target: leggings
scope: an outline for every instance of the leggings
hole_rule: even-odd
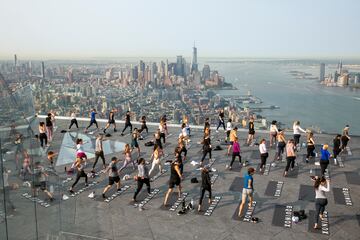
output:
[[[275,158],[279,158],[280,159],[282,155],[284,152],[284,151],[286,144],[283,142],[278,142],[276,155]]]
[[[159,166],[159,170],[162,171],[162,164],[160,158],[158,159],[154,159],[152,162],[152,166],[149,172],[149,176],[151,176],[151,175],[154,170],[156,166]]]
[[[202,163],[209,152],[209,156],[210,160],[212,157],[211,149],[207,149],[209,150],[205,150],[203,151],[203,155],[201,161]]]
[[[314,157],[315,156],[314,149],[315,151],[315,146],[313,145],[308,145],[307,148],[307,153],[306,158],[309,158],[310,156]]]
[[[44,147],[44,141],[46,146],[48,142],[46,133],[40,133],[39,135],[40,143],[41,147]]]
[[[125,122],[125,126],[123,130],[122,129],[122,133],[124,133],[128,126],[129,128],[130,126],[130,134],[132,131],[132,124],[129,122],[127,122],[126,124]]]
[[[87,129],[90,128],[94,123],[96,126],[97,129],[98,127],[98,125],[96,120],[94,119],[95,120],[91,120],[89,126],[85,128]]]
[[[263,155],[262,153],[260,157],[261,159],[260,169],[261,169],[265,166],[267,158],[268,158],[268,153],[263,153]]]
[[[145,129],[147,134],[148,133],[148,129],[147,125],[142,125],[140,131],[139,129],[139,133],[142,133]]]
[[[164,145],[166,141],[165,133],[160,133],[160,142],[162,138],[163,140]]]
[[[218,130],[221,125],[222,125],[224,130],[226,129],[225,126],[225,124],[223,120],[219,120],[218,125],[216,130]]]
[[[151,193],[150,188],[150,179],[148,178],[143,178],[145,179],[138,178],[137,184],[137,188],[134,194],[133,198],[136,199],[136,198],[138,194],[141,190],[143,186],[143,184],[146,184],[147,188],[147,192],[150,194]]]
[[[97,163],[99,158],[102,158],[103,165],[105,165],[105,161],[104,152],[102,151],[96,151],[95,154],[95,161],[93,165],[93,169],[94,169]]]
[[[321,159],[320,163],[321,171],[321,175],[324,176],[324,174],[328,166],[329,162],[330,161],[322,161]]]
[[[296,146],[299,144],[301,135],[299,134],[294,134],[295,147]]]
[[[72,119],[70,124],[69,129],[71,129],[72,125],[75,124],[77,128],[79,128],[78,125],[78,123],[76,119]]]
[[[336,159],[339,154],[340,154],[341,150],[342,149],[333,149],[333,157]]]
[[[208,191],[209,193],[209,199],[213,198],[212,197],[212,194],[211,187],[207,188],[205,187],[201,187],[201,195],[199,201],[199,205],[203,204],[202,203],[202,201],[204,197],[205,191]]]
[[[295,161],[296,157],[295,156],[291,156],[286,158],[287,160],[287,164],[285,169],[286,173],[289,169],[291,164],[291,168],[293,169],[295,164]]]
[[[239,159],[239,163],[241,164],[241,157],[240,152],[233,152],[232,157],[231,164],[230,162],[230,166],[231,168],[234,162],[236,157],[240,158]]]
[[[123,166],[120,168],[119,172],[120,172],[124,169],[131,163],[132,163],[134,170],[135,168],[135,162],[131,159],[125,159]]]
[[[53,126],[49,126],[45,128],[47,129],[48,142],[49,141],[51,141],[53,136]]]
[[[85,170],[80,170],[82,171],[78,171],[77,174],[76,179],[71,188],[75,188],[73,187],[77,184],[81,177],[84,177],[85,179],[85,181],[86,185],[88,181],[87,174],[83,171]]]
[[[325,212],[325,207],[328,203],[327,199],[325,198],[317,198],[315,201],[315,206],[316,210],[315,217],[315,223],[318,223],[319,221],[319,214],[323,214],[324,210]]]

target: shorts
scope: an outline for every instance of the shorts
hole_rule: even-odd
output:
[[[45,181],[42,181],[42,182],[34,184],[35,189],[36,188],[40,188],[42,191],[46,190],[46,187],[47,185]]]
[[[230,145],[233,145],[234,142],[232,141],[230,141]]]
[[[253,193],[253,189],[251,189],[243,188],[242,192],[242,196],[245,196],[243,195],[247,196],[252,197]]]
[[[111,124],[115,124],[115,120],[109,120],[108,123]]]
[[[179,186],[181,182],[180,178],[176,179],[174,179],[169,181],[169,188],[174,188],[175,186]]]
[[[138,142],[137,141],[133,141],[132,143],[131,141],[131,147],[134,148],[139,148]]]
[[[120,177],[118,176],[114,177],[109,177],[109,184],[107,185],[113,185],[115,183],[119,183],[120,181]]]
[[[86,154],[83,152],[78,152],[77,155],[78,158],[87,158]]]
[[[253,130],[249,130],[249,135],[254,135],[255,133],[255,131]]]

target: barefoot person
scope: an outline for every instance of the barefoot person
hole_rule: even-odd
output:
[[[147,191],[149,195],[151,193],[150,180],[149,176],[149,172],[148,168],[145,163],[145,159],[144,158],[140,158],[138,164],[138,173],[136,178],[137,184],[137,188],[135,192],[133,197],[133,201],[136,202],[136,198],[139,193],[141,190],[144,183],[147,187]]]
[[[323,177],[317,177],[315,180],[314,189],[315,187],[315,209],[316,207],[315,220],[314,229],[319,229],[319,216],[322,221],[323,218],[323,214],[325,210],[325,208],[328,203],[327,197],[326,196],[326,192],[330,192],[330,180],[327,180]]]
[[[201,187],[201,193],[199,201],[198,210],[199,211],[201,211],[201,207],[205,192],[206,191],[208,191],[209,195],[209,199],[208,200],[209,204],[211,204],[212,194],[211,184],[211,180],[209,172],[209,169],[206,167],[205,167],[201,169],[201,180],[202,178]]]
[[[169,197],[172,192],[174,187],[177,186],[178,186],[178,196],[180,199],[181,195],[181,191],[182,187],[181,186],[181,182],[182,176],[180,170],[179,164],[176,160],[171,163],[170,178],[169,184],[169,188],[166,194],[164,202],[164,206],[167,206],[168,200]]]
[[[244,216],[242,214],[244,206],[248,197],[249,200],[248,207],[250,208],[252,207],[253,197],[253,189],[254,184],[253,175],[255,173],[255,169],[251,167],[249,167],[247,172],[244,176],[244,184],[242,193],[242,197],[241,204],[240,204],[238,216],[240,217]]]
[[[105,193],[111,188],[114,183],[116,183],[117,191],[119,191],[121,190],[120,186],[121,186],[119,174],[119,172],[117,168],[117,164],[118,160],[116,157],[112,157],[111,162],[108,166],[105,171],[108,172],[109,180],[108,184],[104,189],[102,195],[103,198],[107,198],[106,197]]]

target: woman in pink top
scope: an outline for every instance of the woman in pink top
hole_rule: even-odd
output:
[[[232,159],[230,165],[228,169],[231,170],[232,168],[233,162],[234,162],[236,157],[240,158],[239,159],[239,163],[241,166],[241,158],[240,151],[241,153],[240,147],[240,143],[239,145],[238,139],[239,138],[235,137],[232,147],[233,152],[232,155]]]
[[[291,169],[289,170],[293,171],[295,163],[296,156],[295,151],[296,146],[295,145],[295,141],[292,139],[290,139],[287,144],[286,146],[286,150],[287,158],[286,156],[287,162],[287,164],[284,172],[284,176],[285,178],[288,174],[288,171],[291,164]]]

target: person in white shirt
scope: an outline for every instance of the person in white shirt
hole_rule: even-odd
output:
[[[232,129],[232,121],[229,117],[227,124],[226,125],[226,137],[225,142],[229,141],[230,139],[229,140],[230,136],[230,133]]]
[[[263,139],[260,141],[259,148],[261,160],[260,167],[260,172],[263,172],[266,162],[266,161],[268,157],[268,152],[266,146],[266,141],[267,140]]]
[[[293,125],[293,130],[295,145],[296,147],[299,144],[301,135],[301,131],[303,133],[306,133],[306,130],[302,129],[300,126],[300,121],[295,121]]]
[[[274,120],[274,122],[273,120],[270,126],[270,148],[273,144],[273,142],[275,146],[276,142],[276,137],[278,133],[279,132],[276,124],[277,124],[277,121]]]
[[[74,123],[77,128],[78,130],[79,126],[78,128],[78,123],[76,118],[76,114],[77,113],[73,112],[71,114],[71,122],[69,127],[69,131]]]
[[[315,180],[314,189],[315,187],[315,206],[316,210],[315,219],[314,229],[319,229],[319,225],[318,224],[319,220],[319,216],[322,221],[323,218],[323,214],[325,210],[325,207],[328,203],[327,198],[325,193],[330,191],[330,180],[327,180],[323,177],[319,178],[318,176]]]

